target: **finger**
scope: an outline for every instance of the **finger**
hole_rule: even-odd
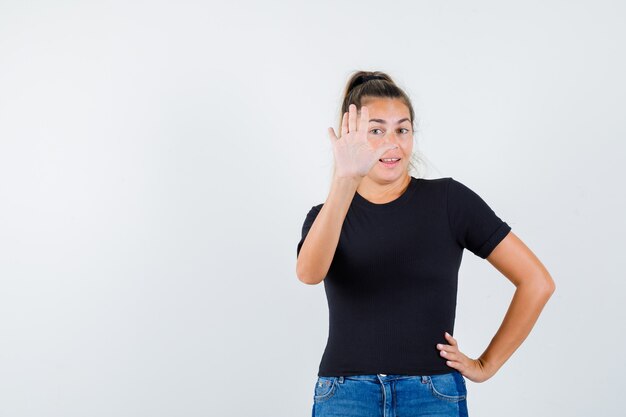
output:
[[[331,127],[328,128],[328,133],[331,144],[334,144],[338,139],[336,136],[336,135],[333,128]]]
[[[349,107],[349,111],[348,126],[349,132],[353,132],[357,130],[356,123],[356,116],[357,118],[356,111],[356,105],[350,103]]]
[[[440,356],[448,362],[452,362],[455,363],[457,368],[466,368],[468,365],[468,358],[460,352],[457,354],[441,351]]]
[[[440,356],[449,360],[450,360],[458,362],[462,362],[466,359],[465,355],[460,352],[456,351],[449,351],[443,350],[440,352]]]
[[[380,146],[381,147],[377,148],[376,155],[376,159],[380,159],[387,151],[398,148],[398,146],[397,145],[389,144],[390,145]]]
[[[449,333],[445,332],[445,336],[448,341],[451,344],[449,345],[457,346],[458,344],[456,340],[456,339],[453,338]]]
[[[343,138],[348,132],[348,112],[344,112],[342,120],[341,135]]]
[[[446,345],[442,344],[438,344],[437,347],[440,350],[444,350],[448,352],[459,352],[458,346]]]
[[[359,126],[358,130],[361,131],[366,131],[368,130],[369,120],[369,111],[367,107],[362,105],[360,113]]]

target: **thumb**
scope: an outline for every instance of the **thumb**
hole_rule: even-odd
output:
[[[382,146],[377,149],[376,158],[378,159],[388,151],[390,150],[397,149],[398,147],[398,145],[388,144],[390,145]]]
[[[338,140],[337,136],[336,136],[333,128],[331,127],[330,127],[327,129],[330,142],[333,144]]]

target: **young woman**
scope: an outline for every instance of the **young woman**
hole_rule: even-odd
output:
[[[468,416],[466,379],[480,383],[492,377],[526,338],[555,288],[552,278],[540,261],[478,194],[452,177],[430,179],[411,177],[409,169],[413,155],[414,109],[408,97],[387,74],[379,72],[356,72],[350,79],[344,92],[340,138],[329,128],[335,163],[331,188],[325,203],[313,206],[306,217],[297,249],[296,275],[304,283],[314,285],[323,281],[329,308],[329,334],[314,390],[313,416],[464,416]],[[458,275],[464,248],[488,261],[517,287],[502,324],[482,355],[475,359],[465,356],[453,335]]]

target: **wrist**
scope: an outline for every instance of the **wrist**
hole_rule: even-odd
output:
[[[495,364],[490,362],[482,357],[480,357],[476,359],[479,364],[479,365],[483,371],[489,375],[494,375],[497,371],[499,367]]]
[[[360,183],[363,177],[355,176],[340,176],[334,175],[332,181],[333,185],[337,186],[341,188],[352,188],[356,189]]]

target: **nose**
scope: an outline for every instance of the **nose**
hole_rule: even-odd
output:
[[[385,135],[384,143],[386,143],[397,144],[399,141],[399,135],[394,132],[386,132]]]

